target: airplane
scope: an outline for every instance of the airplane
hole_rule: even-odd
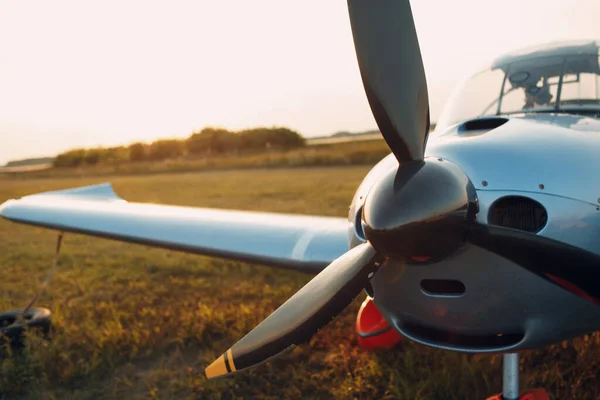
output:
[[[600,161],[600,41],[553,43],[504,55],[460,84],[444,107],[435,129],[431,133],[427,81],[409,0],[385,0],[373,5],[367,0],[347,0],[357,61],[368,101],[380,131],[391,152],[368,172],[350,203],[348,218],[209,209],[126,202],[106,184],[29,195],[0,205],[0,216],[18,223],[307,272],[315,275],[313,279],[206,368],[207,379],[228,376],[258,365],[307,341],[363,292],[367,295],[355,323],[362,348],[393,348],[403,337],[434,348],[471,353],[504,353],[504,391],[492,399],[548,399],[543,389],[518,390],[518,353],[600,330]]]

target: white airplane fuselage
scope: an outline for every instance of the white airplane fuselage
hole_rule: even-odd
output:
[[[485,224],[510,222],[511,212],[517,224],[526,222],[523,229],[600,255],[600,120],[583,116],[564,114],[531,114],[522,116],[492,117],[467,121],[430,134],[425,155],[449,161],[462,169],[475,186],[479,204],[478,222]],[[600,308],[593,304],[517,266],[511,261],[480,249],[469,247],[446,259],[424,265],[406,265],[399,261],[392,261],[375,275],[368,293],[389,322],[404,335],[418,342],[440,348],[472,352],[510,351],[546,345],[549,331],[568,337],[597,329]],[[363,180],[352,201],[349,212],[349,244],[351,248],[365,241],[360,221],[364,198],[373,184],[383,172],[398,167],[398,160],[391,154],[376,165]],[[440,287],[449,282],[459,282],[465,290],[461,293],[431,293],[424,289],[424,280],[438,283]],[[509,211],[497,210],[507,199],[513,202]],[[575,322],[571,319],[574,312],[584,317]],[[502,218],[498,221],[491,221],[499,212]]]
[[[462,131],[466,121],[442,131],[435,131],[430,134],[425,155],[444,159],[458,165],[471,180],[477,191],[480,210],[477,218],[480,223],[488,223],[488,214],[491,205],[499,199],[508,196],[519,196],[534,200],[544,206],[547,212],[547,221],[538,234],[600,254],[600,119],[564,114],[538,114],[520,117],[501,117],[487,118],[490,124],[482,129]],[[363,180],[352,201],[348,220],[353,224],[348,235],[352,247],[365,241],[355,222],[360,219],[357,214],[370,187],[384,169],[398,168],[398,162],[391,153],[378,163]]]

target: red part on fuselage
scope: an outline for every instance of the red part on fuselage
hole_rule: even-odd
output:
[[[524,390],[520,392],[520,396],[518,400],[549,400],[549,396],[545,390],[540,388],[530,389]],[[498,394],[488,398],[485,400],[504,400],[503,394]]]
[[[402,339],[402,335],[389,325],[375,305],[371,298],[367,298],[362,304],[360,308],[357,316],[355,328],[359,345],[363,350],[372,351],[379,349],[390,349],[399,343]]]

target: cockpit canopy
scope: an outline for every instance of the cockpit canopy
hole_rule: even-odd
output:
[[[538,112],[564,112],[596,116],[600,116],[600,41],[587,41],[585,42],[571,42],[538,46],[500,57],[493,62],[491,67],[479,72],[462,82],[448,100],[436,126],[441,129],[466,120],[482,116],[520,114]]]

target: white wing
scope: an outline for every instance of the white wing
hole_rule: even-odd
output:
[[[7,201],[0,206],[0,216],[12,221],[44,227],[189,252],[312,272],[318,272],[348,250],[348,221],[343,218],[211,209],[127,202],[116,195],[109,183],[66,190],[41,193]]]

